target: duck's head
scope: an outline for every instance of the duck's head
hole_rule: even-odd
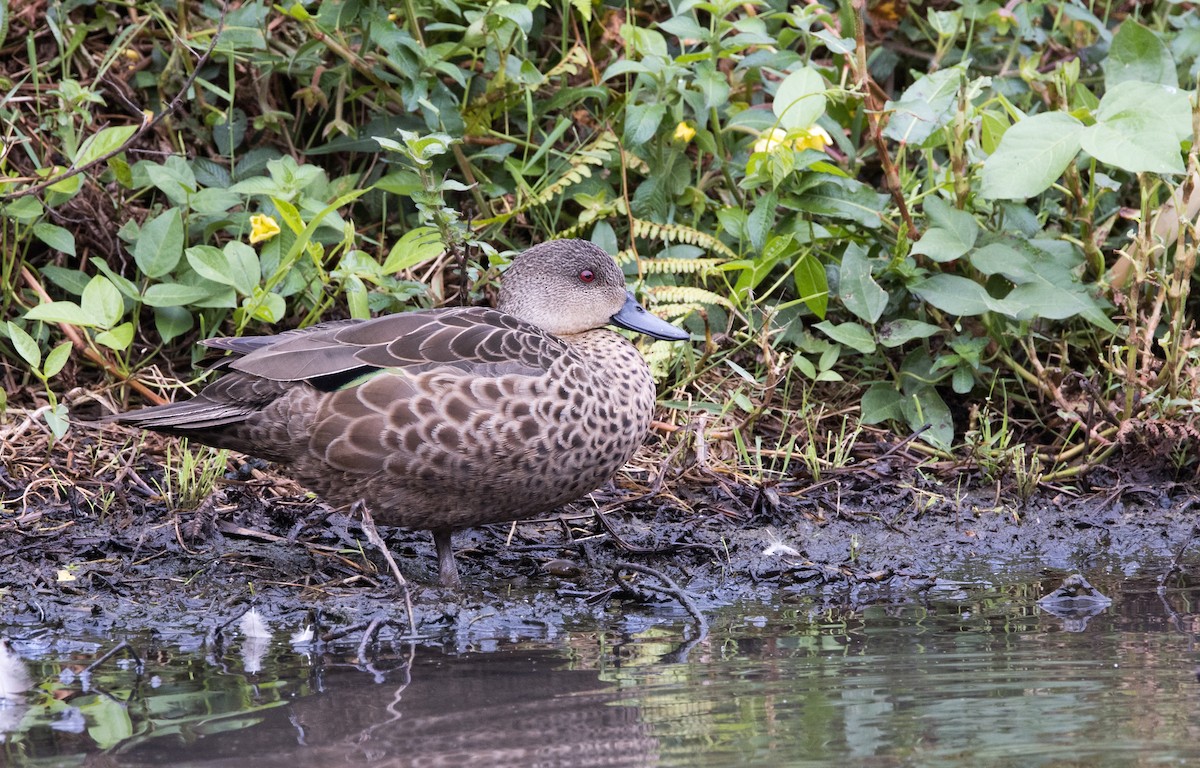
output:
[[[554,240],[536,245],[517,256],[501,278],[499,309],[538,326],[556,336],[575,334],[612,324],[661,339],[677,341],[689,338],[688,334],[645,310],[626,288],[623,274],[613,257],[590,242],[579,240]]]

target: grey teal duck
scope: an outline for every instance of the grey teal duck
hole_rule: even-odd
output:
[[[228,371],[192,399],[117,415],[117,421],[278,462],[298,481],[335,506],[363,503],[381,524],[433,531],[443,585],[458,584],[450,532],[464,527],[522,519],[552,510],[599,487],[630,459],[648,433],[657,393],[647,365],[631,342],[605,327],[611,324],[666,340],[687,340],[688,334],[644,310],[626,289],[622,273],[612,256],[586,241],[566,240],[538,244],[516,257],[501,278],[498,306],[413,311],[363,320],[334,321],[272,336],[211,339],[205,345],[234,353],[218,366]]]

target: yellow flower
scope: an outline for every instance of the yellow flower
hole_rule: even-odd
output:
[[[674,139],[686,143],[691,141],[696,136],[696,130],[689,124],[685,120],[678,123],[674,132]]]
[[[765,152],[770,153],[782,149],[802,150],[809,149],[820,151],[833,142],[829,133],[819,126],[814,124],[806,129],[789,134],[780,128],[774,128],[768,133],[762,134],[753,147],[754,152]]]
[[[269,240],[280,233],[281,230],[279,225],[272,217],[261,214],[255,214],[251,216],[251,230],[249,241],[252,245]]]
[[[828,132],[817,125],[812,125],[803,133],[792,140],[792,147],[797,150],[810,149],[821,151],[827,146],[832,143],[832,139]]]
[[[779,128],[774,128],[768,133],[762,134],[753,147],[754,152],[772,152],[781,147],[786,146],[786,132]]]

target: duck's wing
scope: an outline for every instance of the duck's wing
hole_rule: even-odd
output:
[[[277,382],[307,381],[322,390],[336,389],[375,371],[393,369],[416,373],[439,368],[452,368],[471,376],[541,375],[568,350],[565,343],[535,326],[495,309],[473,307],[400,313],[362,321],[332,323],[272,337],[253,337],[209,343],[216,348],[228,349],[240,355],[224,367],[255,377]]]

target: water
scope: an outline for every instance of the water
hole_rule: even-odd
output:
[[[631,606],[536,639],[475,639],[452,648],[383,643],[361,661],[356,643],[316,650],[290,644],[285,633],[258,645],[235,638],[223,652],[194,638],[130,638],[145,655],[143,672],[124,654],[106,661],[88,676],[79,672],[117,640],[68,638],[24,628],[7,631],[32,680],[30,688],[0,707],[0,764],[19,766],[129,765],[299,767],[351,765],[972,766],[1102,766],[1196,764],[1200,759],[1200,694],[1194,638],[1200,592],[1179,584],[1157,594],[1154,581],[1089,572],[1092,582],[1115,601],[1096,615],[1055,616],[1035,603],[1064,576],[942,583],[922,596],[856,609],[819,608],[809,602],[730,606],[710,613],[711,633],[702,643],[687,642],[687,615],[661,607]]]

